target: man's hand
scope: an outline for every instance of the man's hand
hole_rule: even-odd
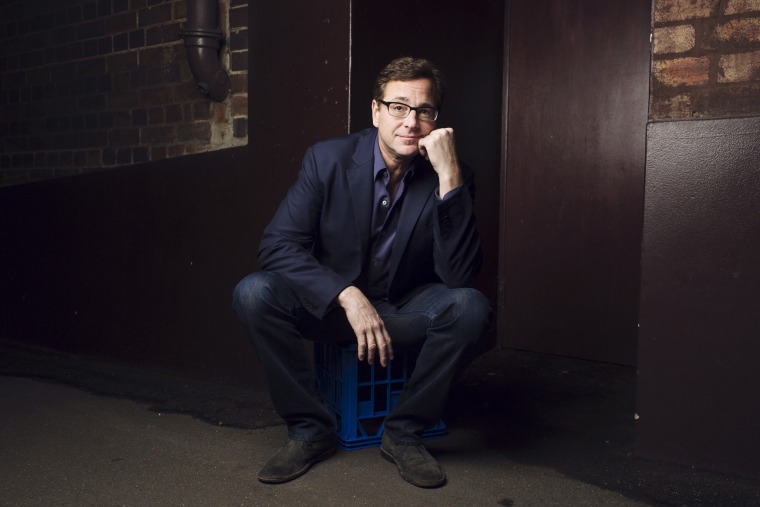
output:
[[[358,353],[358,360],[363,361],[366,355],[368,363],[373,365],[375,353],[377,351],[382,366],[386,367],[388,360],[393,360],[393,353],[391,339],[386,330],[383,322],[373,306],[360,290],[353,286],[349,286],[338,295],[337,302],[345,310],[348,321],[357,337]]]
[[[457,156],[453,129],[449,128],[440,128],[432,131],[427,136],[420,139],[418,146],[421,155],[429,161],[439,176],[439,195],[442,198],[451,190],[459,186],[463,183],[461,172],[461,168]]]

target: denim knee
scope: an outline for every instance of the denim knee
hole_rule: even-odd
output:
[[[248,314],[257,314],[262,308],[262,306],[268,306],[274,299],[274,287],[280,280],[276,275],[266,272],[256,272],[244,277],[236,286],[233,291],[232,307],[239,316]]]
[[[457,311],[457,321],[460,329],[466,329],[470,331],[468,334],[473,341],[478,341],[487,331],[490,325],[492,312],[490,303],[487,297],[477,290],[472,288],[452,289],[453,303]]]

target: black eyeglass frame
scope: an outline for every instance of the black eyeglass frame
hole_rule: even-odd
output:
[[[439,111],[437,108],[428,106],[422,106],[414,107],[404,103],[395,101],[386,101],[377,99],[378,102],[385,105],[388,109],[390,115],[399,118],[406,118],[414,110],[421,121],[429,121],[433,122],[436,121],[439,115]],[[393,104],[397,104],[409,108],[406,114],[402,116],[397,116],[391,113],[390,112],[390,106]],[[416,111],[421,110],[432,110],[434,113],[432,119],[421,119]]]

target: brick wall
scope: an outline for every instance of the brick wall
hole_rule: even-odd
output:
[[[0,185],[26,182],[239,145],[247,142],[247,98],[248,0],[220,0],[220,27],[226,39],[221,51],[221,60],[231,79],[231,93],[223,103],[213,102],[199,93],[189,69],[184,43],[179,35],[186,18],[187,0],[8,0],[0,3]]]
[[[760,115],[760,0],[654,0],[653,13],[653,51],[650,120],[696,118],[740,117]]]

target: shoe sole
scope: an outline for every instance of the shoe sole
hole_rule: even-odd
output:
[[[381,447],[381,456],[386,460],[396,465],[400,476],[406,481],[418,487],[425,488],[434,488],[442,486],[446,483],[446,479],[445,474],[442,479],[432,482],[421,482],[413,480],[413,479],[405,474],[399,465],[396,459],[387,451]]]
[[[257,478],[260,482],[268,484],[278,484],[288,482],[297,478],[303,475],[315,464],[325,460],[335,455],[337,451],[337,447],[335,447],[314,458],[310,461],[301,469],[290,475],[282,477],[263,477],[259,475]]]

